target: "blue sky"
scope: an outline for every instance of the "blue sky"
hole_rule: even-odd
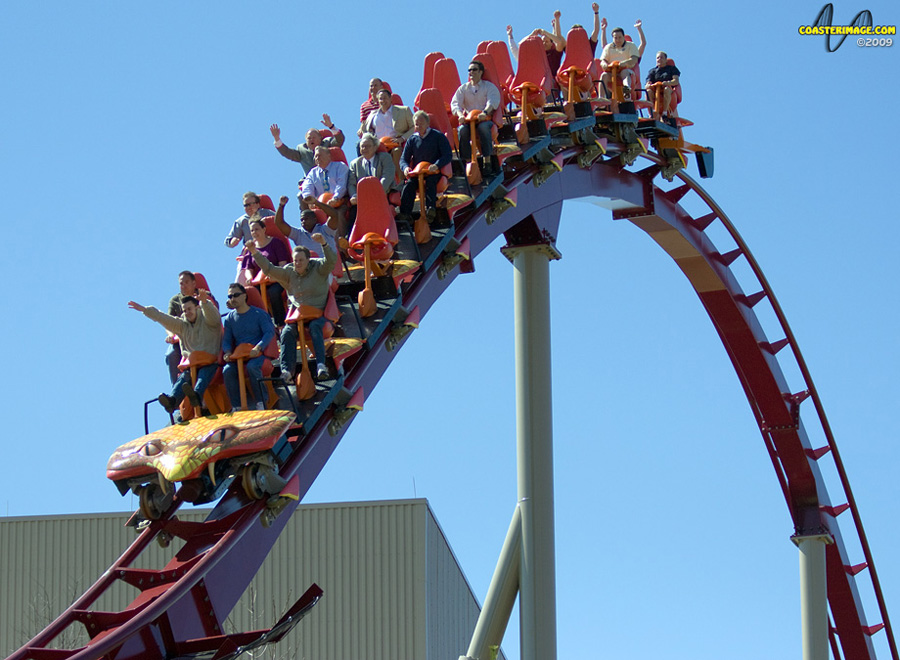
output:
[[[167,388],[162,330],[125,306],[129,299],[162,307],[177,289],[176,274],[184,268],[205,272],[220,300],[234,271],[235,252],[221,246],[244,191],[293,195],[300,169],[276,153],[267,126],[277,121],[288,144],[297,144],[325,111],[352,136],[370,77],[382,76],[410,103],[420,87],[424,54],[438,49],[462,66],[481,39],[503,39],[509,22],[520,39],[535,26],[549,27],[551,5],[484,4],[475,22],[460,5],[441,13],[422,3],[395,2],[384,19],[364,3],[223,2],[3,3],[0,66],[6,88],[0,116],[0,179],[11,225],[9,305],[0,322],[6,365],[1,395],[4,424],[0,516],[132,510],[103,474],[113,448],[142,433],[142,403]],[[729,361],[695,294],[672,261],[640,231],[588,202],[569,202],[564,209],[558,244],[564,258],[552,265],[559,656],[796,658],[800,645],[797,553],[789,538],[793,528],[758,430]],[[642,2],[600,8],[614,27],[643,19],[649,52],[665,49],[682,70],[682,115],[696,122],[685,137],[716,149],[716,177],[703,183],[743,234],[785,309],[826,407],[865,522],[889,607],[900,603],[899,535],[893,520],[898,496],[896,292],[898,229],[892,119],[900,99],[895,81],[898,48],[860,48],[850,39],[835,53],[826,52],[823,38],[797,34],[821,9],[820,2],[731,6],[702,0],[674,10],[672,3]],[[312,503],[427,496],[478,597],[483,599],[515,502],[512,269],[494,245],[476,260],[477,273],[458,278],[406,344],[306,499]],[[895,2],[835,3],[835,25],[868,8],[879,26],[898,24]],[[560,2],[563,27],[591,21],[589,2]],[[513,628],[503,646],[515,658],[518,644]],[[883,634],[875,637],[879,654],[887,654]],[[870,624],[880,620],[868,601]]]

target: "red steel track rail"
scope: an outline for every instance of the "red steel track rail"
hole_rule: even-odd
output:
[[[616,200],[613,218],[627,219],[647,233],[675,260],[699,295],[731,359],[757,421],[798,533],[827,533],[835,540],[826,550],[833,655],[854,660],[875,658],[871,637],[883,628],[894,660],[899,660],[871,553],[840,457],[817,391],[782,310],[753,256],[720,207],[686,173],[677,173],[682,184],[665,192],[654,183],[661,161],[651,154],[649,167],[638,172],[622,168],[614,157],[583,169],[576,163],[581,147],[564,147],[556,155],[563,169],[540,186],[532,185],[537,164],[507,171],[504,186],[517,192],[517,205],[488,224],[489,202],[459,211],[454,219],[456,241],[468,240],[472,259],[503,233],[509,242],[522,244],[536,235],[556,235],[563,201],[589,196]],[[122,660],[155,657],[188,657],[186,641],[220,636],[222,624],[268,553],[296,505],[288,506],[268,529],[259,522],[264,502],[249,502],[238,485],[231,488],[204,523],[184,523],[173,516],[181,502],[177,498],[164,518],[151,524],[82,597],[8,660],[97,660],[106,657]],[[286,478],[298,476],[301,499],[324,466],[349,424],[328,428],[337,411],[332,406],[299,438],[281,471]],[[342,385],[348,394],[372,391],[396,353],[388,345],[386,330],[348,368]],[[442,280],[440,257],[421,270],[401,298],[407,312],[417,307],[422,317],[461,271],[454,267]],[[141,570],[130,568],[143,549],[161,533],[186,540],[184,546],[162,570]],[[119,580],[137,587],[141,592],[124,612],[97,612],[89,609],[102,594]],[[866,562],[854,566],[847,557],[836,516],[849,508]],[[828,442],[825,448],[812,448],[799,414],[802,400],[811,397]],[[847,503],[832,507],[817,462],[831,453]],[[775,355],[788,344],[805,381],[806,391],[791,393]],[[879,607],[882,623],[867,625],[856,578],[865,567]],[[75,623],[85,624],[92,641],[80,649],[51,649],[54,638]],[[767,338],[753,308],[765,298],[771,306],[786,336],[774,342]],[[748,295],[742,290],[729,266],[743,255],[761,289]],[[704,231],[718,219],[737,246],[723,254]],[[711,212],[695,219],[678,202],[687,193],[698,195]],[[609,145],[609,155],[615,155],[622,145]]]

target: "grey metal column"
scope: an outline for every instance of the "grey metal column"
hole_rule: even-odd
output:
[[[513,516],[485,600],[482,610],[478,618],[466,656],[461,656],[460,660],[475,658],[482,660],[489,660],[492,646],[500,646],[504,634],[518,593],[521,550],[521,509],[517,506],[514,510]]]
[[[458,660],[488,660],[493,646],[500,645],[518,590],[520,611],[520,647],[522,660],[557,660],[556,629],[555,540],[553,470],[549,262],[562,257],[554,246],[554,238],[532,218],[521,223],[521,232],[506,232],[511,243],[500,250],[514,265],[515,336],[517,430],[517,504],[486,599],[466,655]],[[545,209],[544,215],[559,217],[561,205]]]
[[[555,660],[557,655],[556,628],[555,541],[553,476],[549,263],[560,255],[549,243],[503,249],[506,256],[512,259],[514,267],[517,435],[518,498],[522,524],[522,541],[520,575],[520,639],[522,660]]]
[[[826,559],[825,546],[833,541],[828,533],[815,535],[798,535],[791,537],[799,550],[801,605],[802,660],[829,660]]]

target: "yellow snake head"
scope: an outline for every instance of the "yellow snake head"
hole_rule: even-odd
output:
[[[269,450],[295,419],[295,413],[277,410],[243,411],[210,417],[195,418],[186,423],[175,424],[122,445],[110,457],[107,467],[107,477],[115,481],[159,473],[168,481],[175,482],[196,477],[206,466],[219,460]]]

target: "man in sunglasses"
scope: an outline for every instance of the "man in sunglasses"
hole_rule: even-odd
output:
[[[471,140],[470,125],[466,118],[469,112],[475,110],[480,111],[476,128],[479,146],[484,160],[484,172],[489,175],[493,170],[490,157],[493,153],[492,134],[492,114],[501,106],[501,97],[499,89],[491,82],[483,79],[484,71],[483,63],[474,59],[468,66],[468,81],[460,86],[454,95],[451,104],[451,110],[459,119],[459,156],[464,163],[471,159]]]
[[[238,245],[242,245],[252,238],[250,231],[249,222],[253,219],[260,219],[271,216],[274,216],[274,212],[260,206],[260,197],[253,191],[247,192],[243,195],[243,202],[244,214],[235,220],[231,229],[225,239],[225,243],[226,247],[235,247]]]
[[[223,375],[232,410],[240,409],[241,402],[238,366],[232,357],[233,350],[241,344],[251,344],[253,348],[245,364],[250,383],[251,391],[256,401],[256,409],[264,409],[265,399],[260,381],[265,358],[262,353],[275,336],[275,328],[271,317],[264,310],[248,305],[245,287],[237,282],[229,285],[227,306],[233,310],[225,316],[222,346],[226,363],[223,371]]]

